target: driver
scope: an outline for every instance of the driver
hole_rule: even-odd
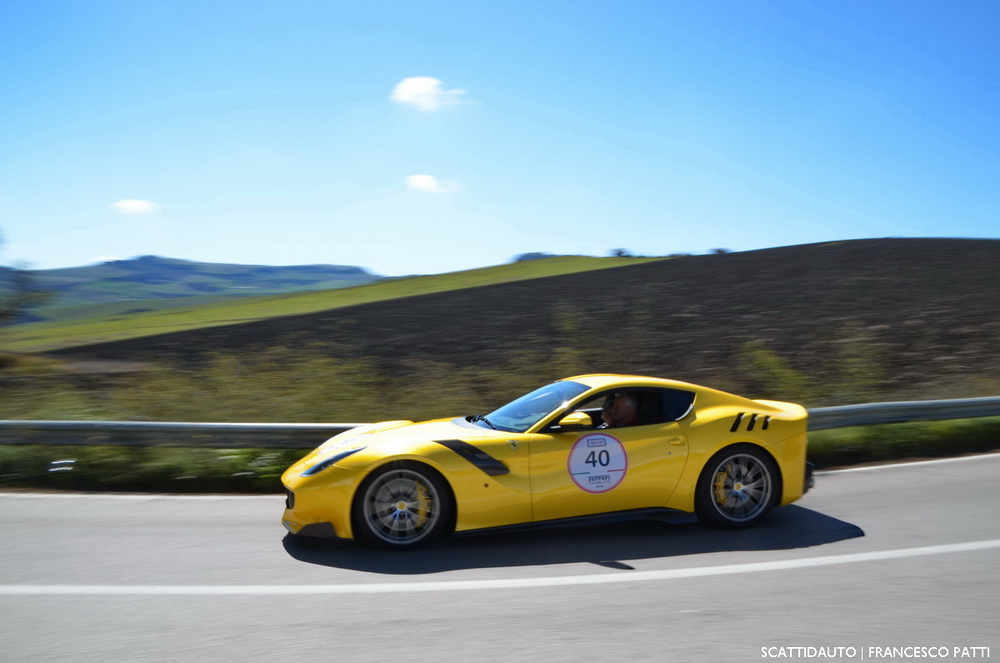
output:
[[[606,398],[603,406],[601,418],[603,423],[600,428],[609,428],[638,425],[638,403],[635,395],[625,392],[621,392],[610,395]]]

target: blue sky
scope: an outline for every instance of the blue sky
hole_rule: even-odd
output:
[[[205,261],[271,264],[354,264],[385,275],[442,272],[500,263],[528,251],[605,255],[616,247],[647,255],[752,249],[840,239],[895,236],[1000,238],[1000,7],[994,0],[586,1],[436,1],[3,0],[0,11],[0,263],[47,269],[150,254]]]

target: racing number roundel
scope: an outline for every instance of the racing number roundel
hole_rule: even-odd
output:
[[[590,433],[579,438],[570,451],[568,461],[568,471],[575,484],[584,491],[591,493],[603,493],[613,490],[624,479],[628,465],[627,453],[622,443],[615,437],[605,433]]]

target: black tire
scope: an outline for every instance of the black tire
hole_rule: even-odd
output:
[[[701,521],[714,526],[726,528],[743,528],[752,526],[765,517],[778,500],[781,482],[777,467],[769,454],[757,447],[749,444],[739,444],[724,449],[713,456],[703,469],[697,485],[695,503],[696,513]]]
[[[451,491],[442,477],[433,469],[418,463],[392,463],[376,470],[363,481],[355,497],[352,507],[352,521],[355,537],[363,543],[389,549],[401,550],[417,548],[433,541],[452,529],[454,522],[454,503]]]

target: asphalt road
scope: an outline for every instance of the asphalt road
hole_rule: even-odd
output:
[[[374,552],[348,544],[291,542],[280,525],[282,497],[198,497],[0,494],[0,661],[462,661],[606,661],[905,660],[1000,660],[1000,509],[995,508],[1000,454],[967,459],[893,466],[821,475],[814,490],[795,505],[778,510],[757,529],[738,532],[709,531],[685,517],[602,527],[461,538],[415,553]]]

